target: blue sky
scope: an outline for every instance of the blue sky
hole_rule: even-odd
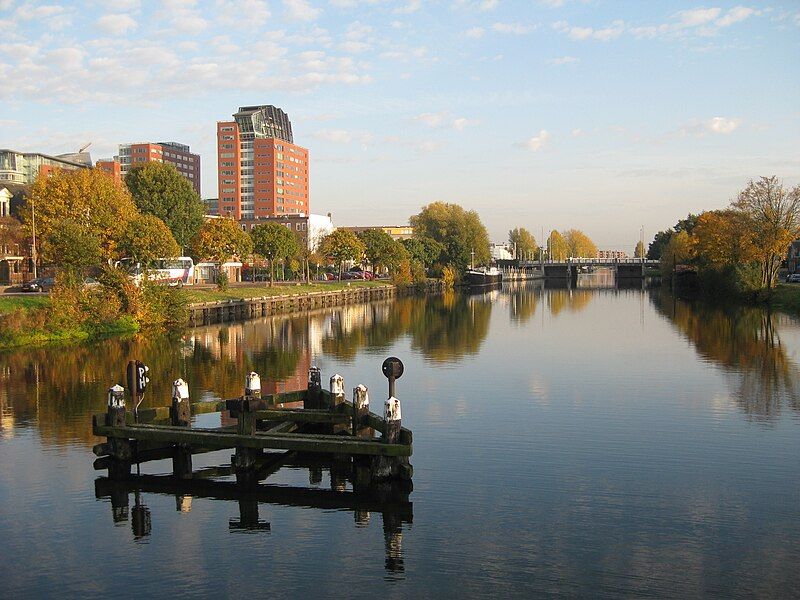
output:
[[[642,226],[646,240],[690,211],[723,207],[752,177],[776,174],[791,186],[800,182],[800,6],[796,0],[762,4],[579,0],[160,0],[88,0],[72,3],[0,0],[0,147],[56,154],[90,143],[94,159],[113,155],[119,142],[171,140],[186,143],[203,156],[203,197],[216,197],[215,121],[228,119],[240,104],[273,104],[285,109],[292,121],[296,142],[311,149],[311,212],[332,212],[337,225],[401,224],[432,200],[455,202],[479,212],[493,239],[501,241],[512,226],[527,226],[539,239],[541,230],[583,228],[602,248],[632,250]]]

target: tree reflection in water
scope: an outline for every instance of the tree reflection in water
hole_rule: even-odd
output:
[[[717,307],[698,302],[692,303],[675,299],[663,290],[650,296],[660,313],[668,317],[672,322],[693,344],[701,356],[726,368],[735,381],[734,396],[737,403],[750,418],[768,423],[776,420],[785,404],[794,410],[800,410],[800,402],[797,366],[790,361],[775,325],[782,319],[792,322],[789,318],[758,308],[750,307]]]
[[[104,410],[106,390],[115,383],[125,384],[125,366],[129,360],[140,359],[151,368],[151,380],[142,407],[168,405],[173,380],[180,377],[189,382],[192,401],[237,397],[242,393],[243,374],[251,370],[260,373],[265,394],[305,388],[313,354],[325,353],[340,361],[351,361],[363,347],[381,353],[403,335],[411,336],[412,347],[434,362],[449,362],[477,352],[488,331],[491,311],[491,299],[451,293],[428,298],[411,297],[362,305],[349,305],[290,316],[274,316],[242,322],[224,323],[194,328],[175,336],[141,336],[59,348],[24,349],[0,355],[0,435],[12,435],[15,427],[30,425],[36,427],[45,443],[56,445],[77,441],[87,444],[95,443],[88,414]]]

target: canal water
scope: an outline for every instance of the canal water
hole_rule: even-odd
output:
[[[0,356],[0,597],[446,597],[555,595],[593,597],[797,597],[800,580],[800,322],[756,309],[725,310],[673,299],[660,290],[592,287],[592,276],[582,277],[575,289],[544,289],[541,284],[520,285],[482,294],[411,298],[193,329],[178,337],[106,341],[81,347],[22,350]],[[369,507],[350,500],[351,488],[327,468],[293,463],[270,476],[260,497],[237,495],[221,468],[219,493],[196,493],[166,483],[138,493],[108,485],[93,468],[91,413],[104,411],[106,388],[122,380],[126,361],[136,357],[150,365],[152,380],[144,405],[166,405],[172,379],[184,377],[196,402],[240,395],[245,371],[258,371],[268,392],[302,389],[310,365],[319,365],[324,379],[341,372],[348,390],[360,382],[369,387],[373,411],[379,410],[388,388],[379,365],[390,354],[402,358],[406,372],[397,383],[404,425],[414,431],[414,491],[404,500]],[[195,469],[230,464],[230,451],[195,456]],[[141,473],[169,474],[170,461],[142,464]],[[220,415],[203,415],[198,424],[219,426]]]

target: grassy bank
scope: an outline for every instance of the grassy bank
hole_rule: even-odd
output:
[[[255,286],[241,286],[231,287],[225,291],[219,291],[215,289],[199,289],[183,288],[182,292],[189,303],[212,302],[227,300],[234,300],[285,295],[303,295],[316,292],[331,292],[350,288],[379,287],[389,285],[388,281],[344,281],[340,282],[281,285],[271,287],[267,285]]]
[[[91,339],[100,339],[110,337],[128,335],[137,333],[140,329],[138,323],[130,317],[125,316],[109,323],[95,324],[84,324],[70,328],[46,329],[27,329],[10,332],[4,332],[0,337],[0,350],[6,350],[26,346],[37,346],[79,343]]]
[[[0,315],[5,315],[13,312],[17,310],[27,310],[49,306],[50,300],[48,296],[42,295],[34,296],[16,296],[0,297]]]
[[[800,315],[800,284],[788,284],[782,283],[777,286],[770,298],[769,303],[773,308],[795,315]]]

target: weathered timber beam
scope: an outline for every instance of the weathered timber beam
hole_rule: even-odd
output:
[[[136,452],[132,461],[134,463],[144,463],[159,460],[171,459],[174,455],[175,447],[171,445],[166,447],[154,448],[146,450],[140,450]],[[93,464],[94,470],[103,470],[109,468],[114,459],[110,456],[105,456],[95,460]],[[219,451],[219,448],[205,448],[196,446],[191,448],[192,454],[199,454]]]
[[[411,445],[393,444],[347,436],[288,433],[266,433],[258,432],[254,435],[243,435],[216,430],[194,429],[179,427],[140,425],[120,427],[111,427],[95,423],[94,431],[96,435],[141,440],[152,440],[175,444],[179,443],[219,449],[237,447],[247,448],[292,450],[304,452],[333,453],[357,455],[396,456],[409,456],[413,453]]]

